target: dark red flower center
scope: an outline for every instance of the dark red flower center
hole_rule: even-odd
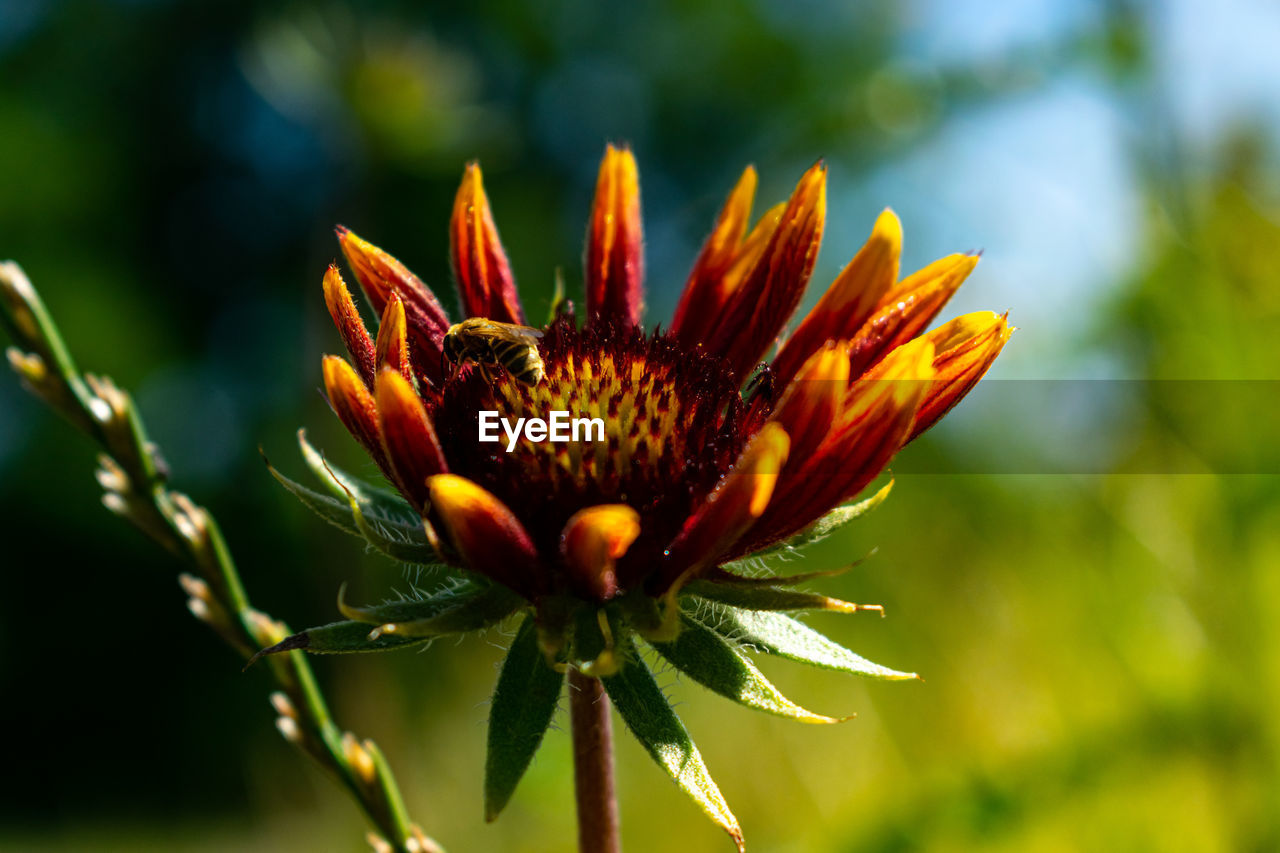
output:
[[[738,392],[738,384],[722,362],[658,333],[646,335],[637,327],[593,326],[579,330],[568,317],[547,328],[539,349],[547,377],[535,387],[522,384],[501,368],[468,368],[446,383],[432,417],[452,472],[470,479],[499,497],[520,519],[548,563],[555,566],[561,531],[574,512],[593,505],[616,503],[631,505],[641,516],[641,534],[618,565],[618,579],[622,587],[633,586],[656,568],[664,550],[686,520],[735,461],[749,437],[758,430],[768,412],[748,411]],[[605,426],[603,440],[556,442],[534,442],[522,437],[509,453],[503,429],[499,443],[479,442],[481,411],[495,411],[513,427],[519,418],[549,420],[555,411],[567,412],[569,418],[600,418]]]

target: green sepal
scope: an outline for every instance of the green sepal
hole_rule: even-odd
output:
[[[313,490],[289,478],[276,469],[264,455],[264,460],[272,476],[306,506],[326,521],[344,531],[356,536],[360,535],[351,516],[350,508],[346,503]]]
[[[428,542],[422,520],[417,518],[416,523],[396,521],[376,514],[380,511],[375,505],[359,501],[354,493],[348,493],[347,497],[350,513],[359,533],[374,549],[395,560],[419,564],[428,564],[448,570],[447,566],[439,562],[441,554]]]
[[[462,581],[446,585],[428,594],[405,596],[375,605],[356,606],[348,604],[345,598],[346,584],[339,589],[338,608],[347,619],[373,625],[432,618],[444,612],[466,603],[489,591],[493,585],[482,581]]]
[[[440,557],[428,541],[420,519],[389,511],[375,503],[361,503],[354,492],[344,493],[341,499],[317,492],[283,475],[268,460],[267,465],[271,475],[304,504],[322,518],[345,532],[360,537],[376,550],[397,560],[454,571],[439,562]]]
[[[824,515],[806,529],[788,539],[728,564],[730,566],[745,565],[754,560],[774,556],[782,553],[793,554],[811,546],[831,536],[850,523],[873,510],[886,500],[893,486],[892,480],[873,495],[861,501],[836,507]]]
[[[717,693],[750,708],[809,723],[837,723],[842,719],[815,714],[797,705],[782,695],[754,665],[750,660],[719,635],[704,625],[684,615],[681,629],[676,640],[668,643],[651,643],[659,653],[679,670],[697,682]]]
[[[360,503],[366,514],[378,519],[400,522],[419,527],[419,515],[400,494],[389,488],[372,484],[351,475],[329,462],[306,438],[305,429],[300,429],[297,434],[298,442],[305,462],[314,475],[337,499],[345,501],[350,496]]]
[[[822,668],[886,680],[910,680],[919,678],[918,674],[893,670],[865,659],[791,617],[775,612],[745,610],[712,604],[698,605],[690,602],[689,615],[731,642],[748,645],[762,652]]]
[[[420,599],[407,599],[369,607],[355,608],[340,602],[339,607],[349,619],[305,630],[258,652],[249,663],[262,656],[298,649],[316,653],[358,653],[382,651],[422,643],[439,636],[478,630],[503,619],[521,606],[523,599],[505,588],[490,585],[470,584],[444,590],[432,596]]]
[[[549,665],[539,646],[535,618],[531,615],[525,618],[506,656],[490,708],[485,775],[485,820],[493,821],[509,801],[542,741],[555,713],[565,675]]]
[[[727,571],[724,567],[713,567],[704,571],[698,579],[714,583],[748,587],[788,587],[815,580],[838,576],[862,562],[856,561],[837,569],[813,571],[787,575],[776,575],[768,574],[756,576],[744,576]],[[741,562],[732,565],[743,566]]]
[[[339,654],[379,652],[426,643],[430,637],[405,637],[392,634],[381,634],[372,638],[370,626],[366,623],[347,620],[331,623],[306,630],[290,636],[279,643],[261,650],[251,657],[246,668],[254,663],[261,657],[299,649],[318,654]]]
[[[406,599],[373,606],[353,607],[340,600],[339,607],[345,617],[366,625],[374,625],[373,636],[389,634],[404,637],[434,637],[482,629],[498,622],[520,609],[525,603],[523,598],[505,587],[495,584],[471,583],[452,588],[422,599]]]
[[[569,627],[571,640],[568,658],[571,664],[584,674],[593,677],[600,677],[617,673],[625,661],[619,640],[629,631],[617,606],[611,603],[603,606],[584,604],[576,607],[572,612]]]
[[[697,580],[686,585],[684,592],[715,602],[746,610],[771,611],[799,611],[812,610],[850,613],[862,610],[883,610],[877,605],[861,605],[819,594],[763,585],[746,586]]]
[[[706,767],[682,722],[673,710],[647,667],[637,656],[631,639],[627,637],[619,641],[623,665],[616,674],[600,678],[606,691],[630,730],[655,760],[685,793],[689,795],[710,818],[730,835],[740,851],[744,850],[741,829]]]
[[[629,591],[614,600],[614,604],[625,617],[629,625],[646,640],[659,639],[665,640],[670,638],[658,636],[664,627],[664,613],[659,600],[647,595],[642,588]]]
[[[567,311],[571,310],[572,306],[567,297],[565,282],[562,268],[556,267],[553,278],[553,292],[551,298],[546,323],[547,327],[553,324]]]

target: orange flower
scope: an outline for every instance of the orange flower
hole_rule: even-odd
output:
[[[851,505],[905,444],[935,423],[981,379],[1012,333],[1004,316],[979,311],[925,331],[978,262],[977,255],[952,254],[900,279],[901,224],[891,210],[881,213],[868,240],[763,366],[805,292],[826,223],[826,169],[820,162],[804,173],[790,198],[750,223],[757,174],[748,167],[732,191],[693,267],[668,332],[642,329],[644,259],[638,172],[631,151],[609,145],[599,171],[585,248],[585,321],[565,309],[544,329],[512,330],[524,317],[477,164],[467,165],[451,218],[452,263],[465,315],[487,321],[453,330],[437,298],[403,264],[344,228],[338,231],[343,252],[381,322],[371,337],[337,269],[324,275],[324,298],[352,361],[326,356],[323,380],[335,412],[406,500],[331,469],[308,444],[304,449],[335,497],[326,497],[280,478],[314,510],[396,559],[437,566],[454,577],[437,591],[363,608],[342,606],[349,621],[320,626],[263,651],[378,652],[490,626],[524,612],[492,701],[485,814],[502,810],[553,716],[566,668],[599,680],[631,730],[680,787],[742,847],[741,830],[638,649],[642,642],[688,677],[748,707],[808,722],[839,721],[801,708],[782,696],[742,651],[744,647],[829,669],[895,681],[916,676],[873,664],[785,614],[811,608],[846,613],[879,609],[794,589],[811,575],[746,577],[740,560],[780,549],[799,550],[879,504],[889,489]],[[603,434],[570,434],[567,441],[540,441],[519,426],[557,413],[603,425]],[[447,364],[469,351],[485,356],[484,366]],[[497,419],[504,423],[502,444],[481,436]]]
[[[335,268],[325,274],[326,301],[357,368],[327,358],[325,383],[336,412],[430,524],[446,532],[470,568],[495,579],[521,577],[517,591],[570,594],[605,601],[632,589],[658,597],[676,582],[794,535],[868,485],[906,441],[930,426],[971,389],[993,361],[1011,332],[1003,316],[972,314],[920,335],[976,264],[976,255],[950,255],[900,280],[901,225],[891,210],[881,214],[869,239],[787,340],[746,401],[739,390],[797,306],[814,265],[824,226],[826,169],[820,162],[803,175],[788,204],[748,229],[756,174],[749,168],[735,187],[695,264],[669,333],[647,335],[639,328],[644,263],[637,170],[631,151],[609,146],[600,169],[586,249],[587,327],[565,315],[542,331],[540,350],[547,378],[530,388],[503,371],[442,371],[441,338],[450,324],[434,295],[398,261],[345,229],[338,229],[342,249],[383,323],[374,347]],[[523,317],[477,164],[467,166],[451,223],[452,261],[467,315],[519,323]],[[506,454],[478,441],[477,411],[492,410],[509,419],[539,417],[557,409],[605,421],[605,441],[525,444]],[[438,505],[424,480],[446,470],[452,483],[470,482],[485,498]],[[510,568],[476,557],[480,552],[527,557],[528,565]],[[477,531],[495,539],[483,549],[465,543]],[[591,513],[602,506],[630,508],[624,525],[615,511]]]

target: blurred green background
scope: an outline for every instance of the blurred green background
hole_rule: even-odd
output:
[[[1280,850],[1280,490],[1274,435],[1280,324],[1280,14],[1270,2],[821,2],[477,2],[427,10],[422,3],[0,2],[0,256],[18,259],[41,290],[84,369],[106,372],[134,391],[177,484],[218,514],[256,603],[297,627],[331,620],[340,582],[367,600],[402,582],[402,571],[308,514],[265,474],[257,445],[295,474],[297,426],[346,467],[371,470],[319,396],[319,355],[339,349],[318,286],[340,221],[399,255],[451,304],[445,227],[464,162],[478,157],[531,316],[541,316],[558,264],[574,289],[594,171],[606,140],[629,140],[640,161],[647,228],[649,323],[665,322],[713,214],[743,164],[760,168],[764,209],[818,156],[830,162],[830,212],[815,284],[831,280],[888,204],[904,219],[908,270],[951,251],[984,248],[984,261],[949,310],[1009,309],[1020,330],[981,391],[899,460],[893,499],[804,568],[834,567],[877,547],[874,557],[822,589],[886,606],[890,618],[815,616],[810,621],[878,662],[923,673],[923,684],[876,684],[764,662],[783,690],[819,712],[859,715],[839,728],[808,727],[749,713],[667,673],[663,677],[756,851]],[[2,528],[0,850],[364,850],[356,809],[275,733],[262,673],[249,672],[186,612],[170,560],[100,507],[87,444],[0,376],[0,516]],[[414,817],[453,852],[569,850],[573,824],[567,720],[552,733],[507,813],[493,826],[480,821],[484,723],[503,638],[493,635],[400,655],[316,660],[340,720],[390,753]],[[629,850],[727,850],[730,846],[627,737],[619,740],[624,838]]]

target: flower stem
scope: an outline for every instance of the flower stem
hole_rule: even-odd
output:
[[[569,671],[571,721],[574,758],[575,793],[578,825],[579,853],[621,853],[617,802],[615,792],[611,705],[599,679],[586,676],[575,670]]]

